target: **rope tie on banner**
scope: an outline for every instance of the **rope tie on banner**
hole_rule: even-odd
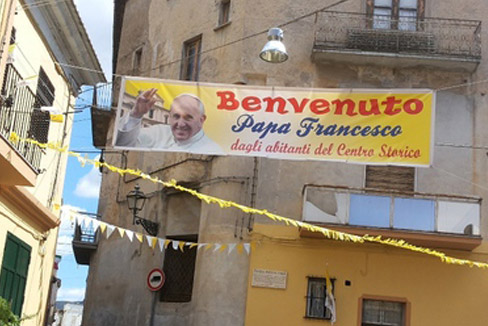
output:
[[[76,157],[81,164],[90,164],[98,168],[103,167],[107,168],[111,172],[117,173],[121,176],[128,175],[136,176],[149,181],[193,195],[208,204],[217,204],[221,208],[229,208],[234,207],[246,213],[264,216],[274,221],[279,222],[312,232],[320,233],[326,238],[339,241],[358,243],[362,243],[369,242],[403,249],[436,257],[444,263],[463,266],[475,267],[483,269],[488,269],[488,263],[474,261],[465,259],[461,259],[449,256],[442,252],[431,249],[413,245],[404,240],[389,238],[385,239],[380,235],[375,237],[368,235],[360,236],[334,230],[285,217],[266,211],[268,210],[254,208],[212,196],[203,194],[195,190],[178,185],[176,180],[164,181],[145,173],[138,169],[136,170],[130,168],[124,169],[102,162],[84,157],[79,153],[68,151],[67,147],[62,147],[52,143],[41,143],[36,140],[28,138],[22,138],[14,133],[10,133],[9,141],[15,142],[24,141],[38,146],[45,149],[46,148],[69,154],[69,156]]]

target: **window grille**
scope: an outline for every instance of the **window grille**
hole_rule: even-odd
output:
[[[362,326],[405,326],[405,302],[401,302],[387,301],[377,300],[363,299],[362,304]]]
[[[165,302],[190,302],[192,297],[193,282],[194,278],[197,247],[190,248],[186,245],[183,252],[178,248],[175,251],[171,245],[165,250],[165,255],[163,268],[166,278],[165,283],[160,291],[160,301]],[[169,239],[188,242],[198,242],[198,235],[185,235],[187,236],[167,237]]]
[[[330,310],[325,308],[326,290],[326,279],[324,278],[308,277],[308,286],[306,299],[307,301],[306,313],[305,318],[331,319],[331,315]],[[332,285],[332,293],[334,290],[334,283],[335,279],[331,279]]]

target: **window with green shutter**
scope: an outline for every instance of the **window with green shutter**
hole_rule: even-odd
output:
[[[24,296],[30,259],[31,247],[13,235],[8,233],[4,251],[3,260],[1,267],[0,278],[0,296],[10,302],[12,311],[18,316],[20,316],[24,300]]]

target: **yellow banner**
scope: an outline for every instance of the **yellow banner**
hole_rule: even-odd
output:
[[[125,77],[122,83],[113,145],[118,148],[152,151],[178,151],[202,154],[258,156],[282,159],[304,160],[308,159],[350,162],[368,164],[391,164],[413,166],[429,166],[432,160],[432,144],[435,95],[432,90],[422,89],[308,89],[277,87],[265,87],[200,83]]]

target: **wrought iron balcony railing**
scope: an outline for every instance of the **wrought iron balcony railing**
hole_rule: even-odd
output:
[[[400,17],[397,21],[388,16],[377,15],[371,16],[365,14],[323,11],[317,14],[316,30],[314,46],[314,50],[342,50],[413,55],[431,57],[447,57],[462,60],[481,60],[481,21],[468,20],[433,18],[418,19],[414,17]]]
[[[112,117],[112,83],[108,83],[95,86],[93,93],[93,99],[92,103],[91,114],[93,137],[93,146],[100,148],[104,148],[106,144],[107,140],[107,134],[109,127],[110,121]]]
[[[72,241],[72,245],[75,257],[78,264],[89,265],[90,259],[93,252],[97,249],[98,245],[98,233],[91,223],[84,224],[84,223],[81,224],[75,223],[74,236]]]
[[[112,100],[112,87],[113,87],[112,83],[105,83],[103,84],[99,84],[94,87],[93,98],[93,106],[101,110],[106,110],[110,111],[111,110]]]
[[[0,102],[0,133],[6,140],[13,131],[22,138],[33,138],[41,142],[47,142],[47,138],[50,120],[49,112],[44,112],[36,108],[36,96],[26,84],[21,76],[12,64],[7,64],[5,72],[5,76],[1,92],[2,99]],[[38,146],[21,141],[12,145],[35,170],[39,172],[42,151]]]

